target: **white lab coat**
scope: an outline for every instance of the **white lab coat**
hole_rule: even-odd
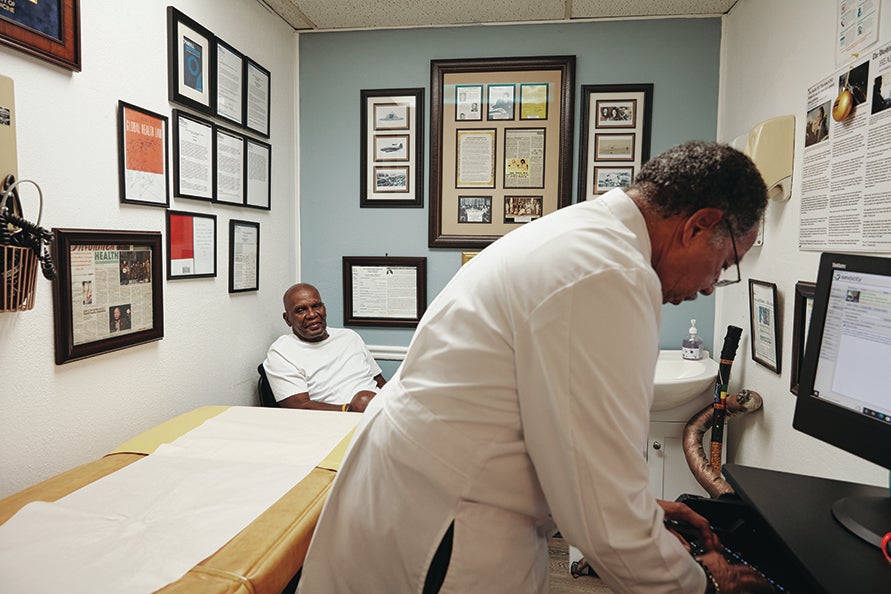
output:
[[[704,575],[677,540],[664,529],[662,512],[647,488],[648,472],[644,455],[658,346],[661,299],[660,282],[650,263],[651,248],[645,222],[635,204],[618,189],[596,200],[564,208],[505,236],[464,266],[433,302],[418,327],[402,367],[372,403],[332,489],[309,549],[299,590],[300,594],[421,592],[431,559],[450,523],[455,522],[453,551],[442,593],[545,593],[548,588],[547,536],[554,523],[616,592],[655,593],[705,591]]]

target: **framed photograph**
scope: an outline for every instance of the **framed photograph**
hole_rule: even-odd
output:
[[[596,127],[601,128],[635,128],[637,108],[637,99],[632,98],[621,100],[596,100]]]
[[[521,224],[526,223],[541,217],[543,212],[543,200],[542,196],[506,196],[504,199],[504,219],[505,223]]]
[[[633,179],[634,171],[634,167],[595,167],[593,172],[594,194],[601,194],[617,187],[626,187],[630,185]]]
[[[360,208],[423,208],[424,162],[424,137],[423,132],[424,88],[407,89],[380,89],[360,91]]]
[[[777,317],[778,313],[777,290],[776,284],[749,279],[749,291],[751,342],[752,359],[778,374],[781,370],[781,364],[780,325]]]
[[[515,85],[511,84],[507,85],[500,84],[496,85],[487,85],[487,120],[513,120],[515,116]]]
[[[215,38],[213,72],[214,76],[213,80],[215,115],[240,126],[244,126],[244,98],[246,93],[245,82],[245,58],[239,51],[219,38]]]
[[[266,210],[271,210],[271,145],[251,138],[246,138],[246,154],[244,167],[246,180],[245,199],[245,206]]]
[[[0,43],[73,71],[81,71],[80,14],[80,0],[46,0],[38,2],[32,1],[2,2],[3,10],[0,10]]]
[[[260,224],[255,222],[231,219],[229,226],[229,293],[252,291],[259,290],[260,242]]]
[[[218,203],[244,206],[245,202],[246,181],[245,176],[246,160],[246,140],[243,135],[216,125],[213,139],[214,176],[213,201]]]
[[[456,96],[455,119],[462,121],[482,121],[482,85],[458,85],[456,88]]]
[[[492,196],[459,196],[458,201],[458,223],[472,223],[491,224],[492,220]]]
[[[795,286],[794,319],[792,340],[790,390],[793,394],[798,395],[801,369],[801,362],[804,356],[807,334],[813,309],[815,293],[815,283],[799,281]]]
[[[635,134],[631,133],[627,134],[620,134],[609,133],[605,134],[595,134],[595,160],[600,161],[632,161],[634,158]]]
[[[179,197],[210,201],[213,197],[214,178],[213,173],[213,159],[214,125],[209,121],[174,108],[173,113],[173,137],[174,145],[173,158],[174,194]]]
[[[580,156],[579,160],[578,201],[593,199],[614,188],[627,186],[650,156],[651,121],[653,84],[631,84],[627,85],[583,85],[581,95]],[[625,162],[620,166],[616,166],[617,161]]]
[[[373,326],[416,327],[426,308],[426,257],[355,257],[343,256],[344,325]]]
[[[163,286],[161,254],[161,234],[157,232],[135,231],[115,231],[55,228],[54,233],[54,257],[57,268],[57,276],[53,284],[55,361],[58,365],[148,342],[159,340],[163,337]]]
[[[214,114],[214,97],[211,91],[211,65],[215,42],[213,34],[208,30],[172,6],[167,7],[168,28],[168,96],[170,101],[186,106],[209,115]]]
[[[118,111],[118,138],[120,199],[121,203],[129,203],[165,207],[169,207],[168,134],[168,117],[155,113],[119,100]]]
[[[213,277],[217,276],[216,239],[216,215],[167,210],[167,279]]]
[[[269,138],[270,123],[269,119],[271,100],[270,92],[271,76],[269,71],[249,58],[246,58],[246,84],[244,101],[245,105],[245,127],[250,130],[264,137]]]
[[[430,166],[428,247],[481,249],[522,224],[514,215],[504,216],[507,197],[524,197],[521,189],[530,189],[540,200],[541,217],[572,202],[573,99],[575,56],[547,56],[542,57],[432,60],[431,65]],[[483,224],[460,217],[462,201],[481,195],[491,197],[491,223]],[[460,93],[465,92],[464,101],[469,101],[468,89],[480,89],[482,102],[480,109],[486,116],[483,124],[463,123],[459,116]]]

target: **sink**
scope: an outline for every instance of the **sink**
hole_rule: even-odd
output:
[[[718,363],[709,358],[708,353],[704,351],[704,358],[700,360],[683,360],[681,350],[661,350],[656,365],[654,387],[654,398],[651,410],[656,411],[671,409],[684,404],[700,396],[707,390],[713,388],[719,368]]]

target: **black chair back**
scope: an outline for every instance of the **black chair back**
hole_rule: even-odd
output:
[[[262,363],[258,365],[257,369],[259,376],[257,384],[260,404],[265,407],[278,407]]]

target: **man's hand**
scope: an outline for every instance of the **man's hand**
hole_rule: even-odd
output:
[[[719,551],[723,550],[720,542],[717,536],[711,528],[709,522],[702,516],[683,503],[666,501],[657,499],[657,502],[664,511],[667,529],[678,537],[685,546],[689,550],[686,540],[681,536],[680,532],[688,534],[706,551]]]
[[[712,551],[696,558],[710,571],[719,587],[721,594],[766,594],[775,592],[773,586],[757,573],[749,567],[744,565],[732,565],[726,561],[722,554],[716,551]]]
[[[349,405],[348,410],[351,412],[364,412],[368,403],[377,394],[373,391],[369,390],[363,390],[354,395]]]

